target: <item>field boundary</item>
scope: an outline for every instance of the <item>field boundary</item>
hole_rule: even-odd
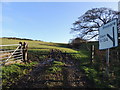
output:
[[[14,44],[4,45],[0,45],[0,49],[1,47],[0,52],[0,65],[7,65],[12,64],[18,62],[26,62],[27,60],[27,50],[28,46],[27,43],[24,42],[22,45],[22,42],[19,42],[19,44]],[[14,47],[14,49],[10,49],[10,47]],[[16,46],[18,47],[15,47]]]

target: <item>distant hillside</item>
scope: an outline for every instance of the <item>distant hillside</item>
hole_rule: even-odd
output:
[[[11,37],[4,37],[2,38],[11,39],[20,40],[24,40],[37,41],[42,41],[40,40],[35,40],[23,38]]]
[[[68,51],[72,52],[73,51],[74,53],[75,50],[68,48],[68,44],[60,43],[58,43],[46,42],[38,40],[26,39],[22,38],[10,37],[3,37],[5,38],[0,38],[0,40],[3,42],[0,44],[4,45],[11,44],[19,44],[19,42],[24,42],[28,43],[29,51],[30,49],[34,50],[33,49],[38,50],[42,50],[45,51],[43,50],[57,49],[64,51]]]

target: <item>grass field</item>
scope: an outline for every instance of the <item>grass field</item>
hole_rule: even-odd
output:
[[[13,85],[11,84],[16,82],[15,81],[19,79],[22,75],[27,74],[27,72],[29,72],[32,68],[33,66],[37,64],[36,61],[44,60],[47,56],[48,52],[49,54],[51,49],[56,49],[62,51],[60,52],[73,53],[79,53],[81,54],[73,55],[72,55],[74,59],[78,59],[88,57],[82,53],[83,52],[78,51],[68,48],[67,49],[67,44],[59,43],[53,43],[40,41],[24,40],[9,39],[5,38],[0,38],[1,42],[2,40],[2,45],[13,44],[18,44],[20,42],[27,42],[28,44],[28,57],[32,62],[34,64],[29,63],[31,64],[28,63],[26,66],[26,64],[22,65],[22,64],[17,65],[19,64],[15,64],[8,66],[3,66],[2,69],[2,79],[3,83],[2,85],[9,88],[10,85]],[[3,49],[14,49],[17,47],[12,46],[14,47],[9,46],[11,47],[3,47]],[[45,55],[40,55],[42,54],[47,54]],[[10,82],[9,84],[7,83]]]
[[[3,86],[3,88],[8,88],[14,83],[17,81],[23,76],[30,72],[35,65],[39,63],[37,62],[32,62],[30,63],[24,64],[20,64],[18,63],[7,66],[4,66],[0,69],[2,69],[2,72],[0,72],[2,75],[1,79],[2,77],[2,85],[0,85],[1,86]]]
[[[96,50],[98,50],[98,42],[91,42],[86,44],[82,44],[79,50],[76,51],[76,50],[70,48],[69,49],[67,44],[59,43],[55,43],[39,41],[25,40],[19,40],[3,38],[0,38],[1,41],[2,39],[2,43],[3,45],[10,44],[17,44],[21,41],[22,42],[27,42],[29,46],[28,53],[28,57],[32,62],[33,63],[37,61],[44,60],[46,57],[47,59],[47,54],[49,54],[51,49],[55,49],[59,50],[64,53],[64,52],[69,53],[80,53],[78,54],[71,54],[72,58],[76,61],[79,61],[80,65],[80,69],[84,70],[84,73],[85,71],[87,77],[91,80],[92,83],[94,83],[96,88],[119,88],[120,74],[119,72],[120,68],[118,67],[119,65],[119,60],[115,61],[114,58],[109,62],[112,62],[113,65],[111,65],[111,72],[109,77],[106,77],[105,73],[104,71],[106,70],[101,70],[101,67],[105,67],[103,62],[101,62],[101,60],[103,57],[104,56],[99,56],[105,51],[101,52],[103,51],[97,52],[99,53],[95,55],[95,61],[92,65],[90,62],[90,49],[91,45],[95,45]],[[16,63],[15,66],[8,66],[11,67],[8,72],[8,67],[3,67],[3,75],[7,75],[6,76],[7,78],[5,78],[3,78],[4,82],[3,81],[3,85],[7,85],[7,81],[11,80],[11,79],[6,79],[9,78],[12,78],[8,75],[12,74],[14,76],[14,73],[20,73],[20,75],[24,74],[27,69],[25,68],[24,69],[19,65],[16,66]],[[53,66],[53,67],[49,69],[52,69],[52,72],[56,72],[56,70],[60,70],[60,69]],[[16,68],[19,68],[19,70],[13,71],[13,73],[11,70]],[[5,47],[3,48],[8,48],[12,49],[16,47]],[[36,63],[35,64],[31,64],[31,67],[35,65]],[[119,47],[115,49],[120,49],[120,47]],[[26,67],[28,66],[26,65],[23,66]],[[14,82],[14,79],[12,79],[12,81]],[[46,55],[41,55],[41,54],[45,54]],[[58,65],[58,62],[54,62],[57,63]],[[18,77],[15,76],[17,79]],[[22,70],[23,72],[20,71]],[[9,72],[10,70],[11,72]]]
[[[4,38],[0,38],[1,42],[2,40],[2,45],[13,44],[19,44],[19,42],[24,42],[28,43],[28,45],[29,49],[33,49],[40,50],[44,51],[45,49],[45,51],[49,49],[58,49],[63,51],[72,52],[77,52],[75,50],[67,48],[67,44],[59,43],[43,42],[44,41],[36,41],[32,40],[34,41],[26,40],[20,40],[10,39]],[[2,47],[5,48],[10,48],[10,47]],[[12,48],[13,48],[12,46],[11,49]],[[16,47],[14,47],[14,48],[15,48]]]

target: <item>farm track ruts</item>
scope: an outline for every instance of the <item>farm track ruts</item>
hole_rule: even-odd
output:
[[[72,61],[71,59],[71,63],[68,59],[65,64],[67,65],[63,66],[59,66],[57,67],[62,67],[62,70],[56,73],[50,73],[46,72],[52,65],[53,64],[52,61],[50,62],[49,61],[41,62],[27,75],[26,75],[19,80],[19,82],[18,82],[10,88],[17,88],[15,87],[20,88],[93,88],[93,84],[88,80],[87,79],[84,73],[78,68],[76,63],[72,62]],[[50,63],[46,63],[47,62],[48,62]]]

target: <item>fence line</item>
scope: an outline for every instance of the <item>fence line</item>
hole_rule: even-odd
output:
[[[11,52],[15,50],[8,50],[6,51],[0,51],[0,53]],[[22,50],[20,49],[16,50],[18,51]]]
[[[20,46],[18,46],[17,49],[15,49],[13,53],[10,55],[6,61],[8,61],[10,59]]]
[[[11,44],[9,45],[0,45],[0,47],[9,46],[16,46],[21,44]]]
[[[0,48],[0,65],[5,65],[5,64],[10,62],[8,61],[15,61],[26,62],[27,60],[27,55],[26,57],[27,53],[27,49],[28,45],[24,42],[22,45],[22,42],[19,42],[19,44],[15,44],[5,45],[0,45],[0,47],[3,47],[1,50]],[[9,47],[16,46],[17,46],[16,49],[14,49],[8,50],[4,48],[4,47],[6,47],[7,45],[7,49],[9,45]]]

